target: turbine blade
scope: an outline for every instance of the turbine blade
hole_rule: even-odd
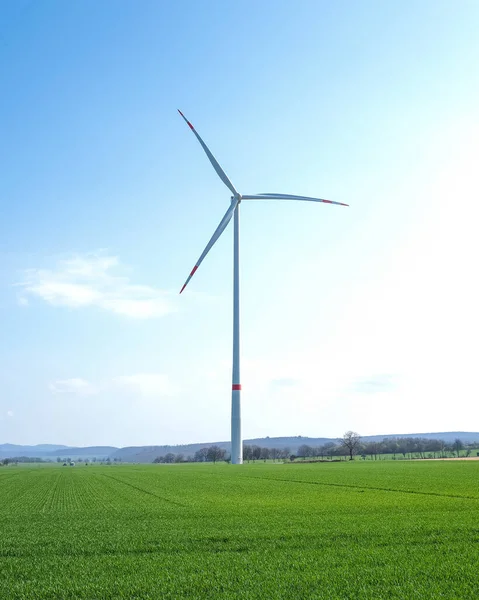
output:
[[[199,135],[192,124],[188,121],[182,112],[178,109],[179,114],[181,115],[186,122],[197,138],[215,170],[219,177],[230,190],[236,196],[238,193],[224,171],[219,164]]]
[[[233,201],[223,217],[213,235],[195,265],[183,286],[180,291],[180,295],[181,294],[210,250],[219,238],[227,226],[233,215],[235,209],[238,203],[238,200]]]
[[[268,200],[291,200],[306,201],[319,202],[343,206],[350,206],[347,204],[324,199],[310,197],[276,193],[272,194],[268,193],[263,194],[253,195],[242,195],[242,199],[249,200],[249,199]]]

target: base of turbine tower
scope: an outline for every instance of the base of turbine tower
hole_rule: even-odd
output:
[[[233,389],[232,396],[231,434],[231,464],[243,464],[243,452],[241,430],[240,399],[240,389]]]

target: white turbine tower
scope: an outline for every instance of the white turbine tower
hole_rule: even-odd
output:
[[[291,200],[319,202],[344,206],[349,205],[323,199],[285,194],[273,193],[268,193],[253,195],[242,195],[235,188],[193,126],[186,118],[182,112],[178,111],[195,135],[202,147],[219,177],[232,193],[231,203],[210,240],[192,270],[181,290],[180,295],[206,256],[223,232],[234,214],[234,256],[233,295],[234,299],[233,316],[233,354],[231,432],[231,463],[236,464],[242,464],[243,460],[241,428],[241,406],[240,402],[241,396],[240,369],[240,321],[239,298],[239,206],[242,200]]]

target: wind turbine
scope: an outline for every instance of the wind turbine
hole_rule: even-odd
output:
[[[276,193],[267,193],[252,195],[243,195],[238,192],[193,126],[186,118],[182,112],[177,109],[198,140],[216,172],[223,182],[232,193],[230,205],[180,291],[181,294],[206,256],[223,232],[234,215],[234,232],[233,295],[234,299],[233,310],[233,357],[232,380],[231,438],[231,463],[236,464],[243,464],[243,454],[241,430],[241,401],[240,364],[240,314],[239,291],[239,211],[240,203],[244,200],[292,200],[316,202],[345,206],[349,206],[343,203],[317,198]]]

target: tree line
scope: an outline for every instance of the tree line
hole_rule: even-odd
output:
[[[109,457],[105,457],[101,458],[93,457],[84,458],[80,457],[74,458],[68,457],[62,458],[57,456],[56,461],[58,463],[70,463],[75,462],[80,463],[84,462],[86,464],[99,462],[101,465],[104,462],[109,463],[113,462],[118,463],[122,462],[122,458],[113,457],[113,459]]]
[[[297,455],[302,458],[313,458],[325,460],[340,456],[347,456],[351,459],[357,455],[364,459],[376,460],[382,455],[392,455],[392,459],[405,458],[434,458],[467,457],[471,455],[472,450],[479,447],[479,443],[465,444],[460,438],[456,438],[452,443],[441,439],[433,439],[417,437],[387,437],[380,441],[362,441],[360,436],[356,432],[348,431],[336,443],[332,442],[316,447],[312,447],[305,444],[299,447]]]
[[[175,453],[170,452],[163,456],[159,456],[154,459],[152,463],[164,463],[169,464],[173,463],[196,462],[211,462],[215,463],[221,461],[229,460],[226,450],[216,445],[211,445],[213,446],[203,448],[195,452],[195,454],[186,456],[181,453],[173,454]]]
[[[153,461],[155,463],[164,463],[169,464],[173,463],[196,462],[210,462],[214,463],[223,461],[230,462],[230,454],[223,448],[213,444],[212,446],[201,448],[192,455],[186,456],[181,453],[174,454],[170,452],[163,456],[156,457]],[[291,453],[289,448],[281,448],[283,449],[262,447],[255,445],[243,445],[243,457],[245,461],[270,460],[290,459]]]
[[[479,447],[479,443],[464,444],[460,438],[456,438],[452,444],[440,439],[433,439],[417,437],[389,437],[379,441],[363,441],[360,435],[353,431],[349,431],[336,441],[331,441],[319,446],[301,445],[296,453],[292,453],[289,447],[279,448],[270,448],[247,444],[243,445],[243,459],[247,462],[264,461],[268,460],[279,461],[287,460],[292,462],[298,459],[318,460],[329,461],[348,458],[352,460],[356,455],[364,459],[378,460],[382,455],[390,455],[394,459],[432,458],[467,457],[471,455],[472,450]],[[154,459],[154,463],[215,462],[230,461],[229,453],[224,448],[215,445],[202,448],[191,455],[177,454],[170,452],[163,456],[159,456]]]
[[[53,460],[36,457],[32,457],[21,456],[17,457],[5,458],[0,460],[0,466],[6,466],[10,464],[27,463],[49,463],[53,462]]]

